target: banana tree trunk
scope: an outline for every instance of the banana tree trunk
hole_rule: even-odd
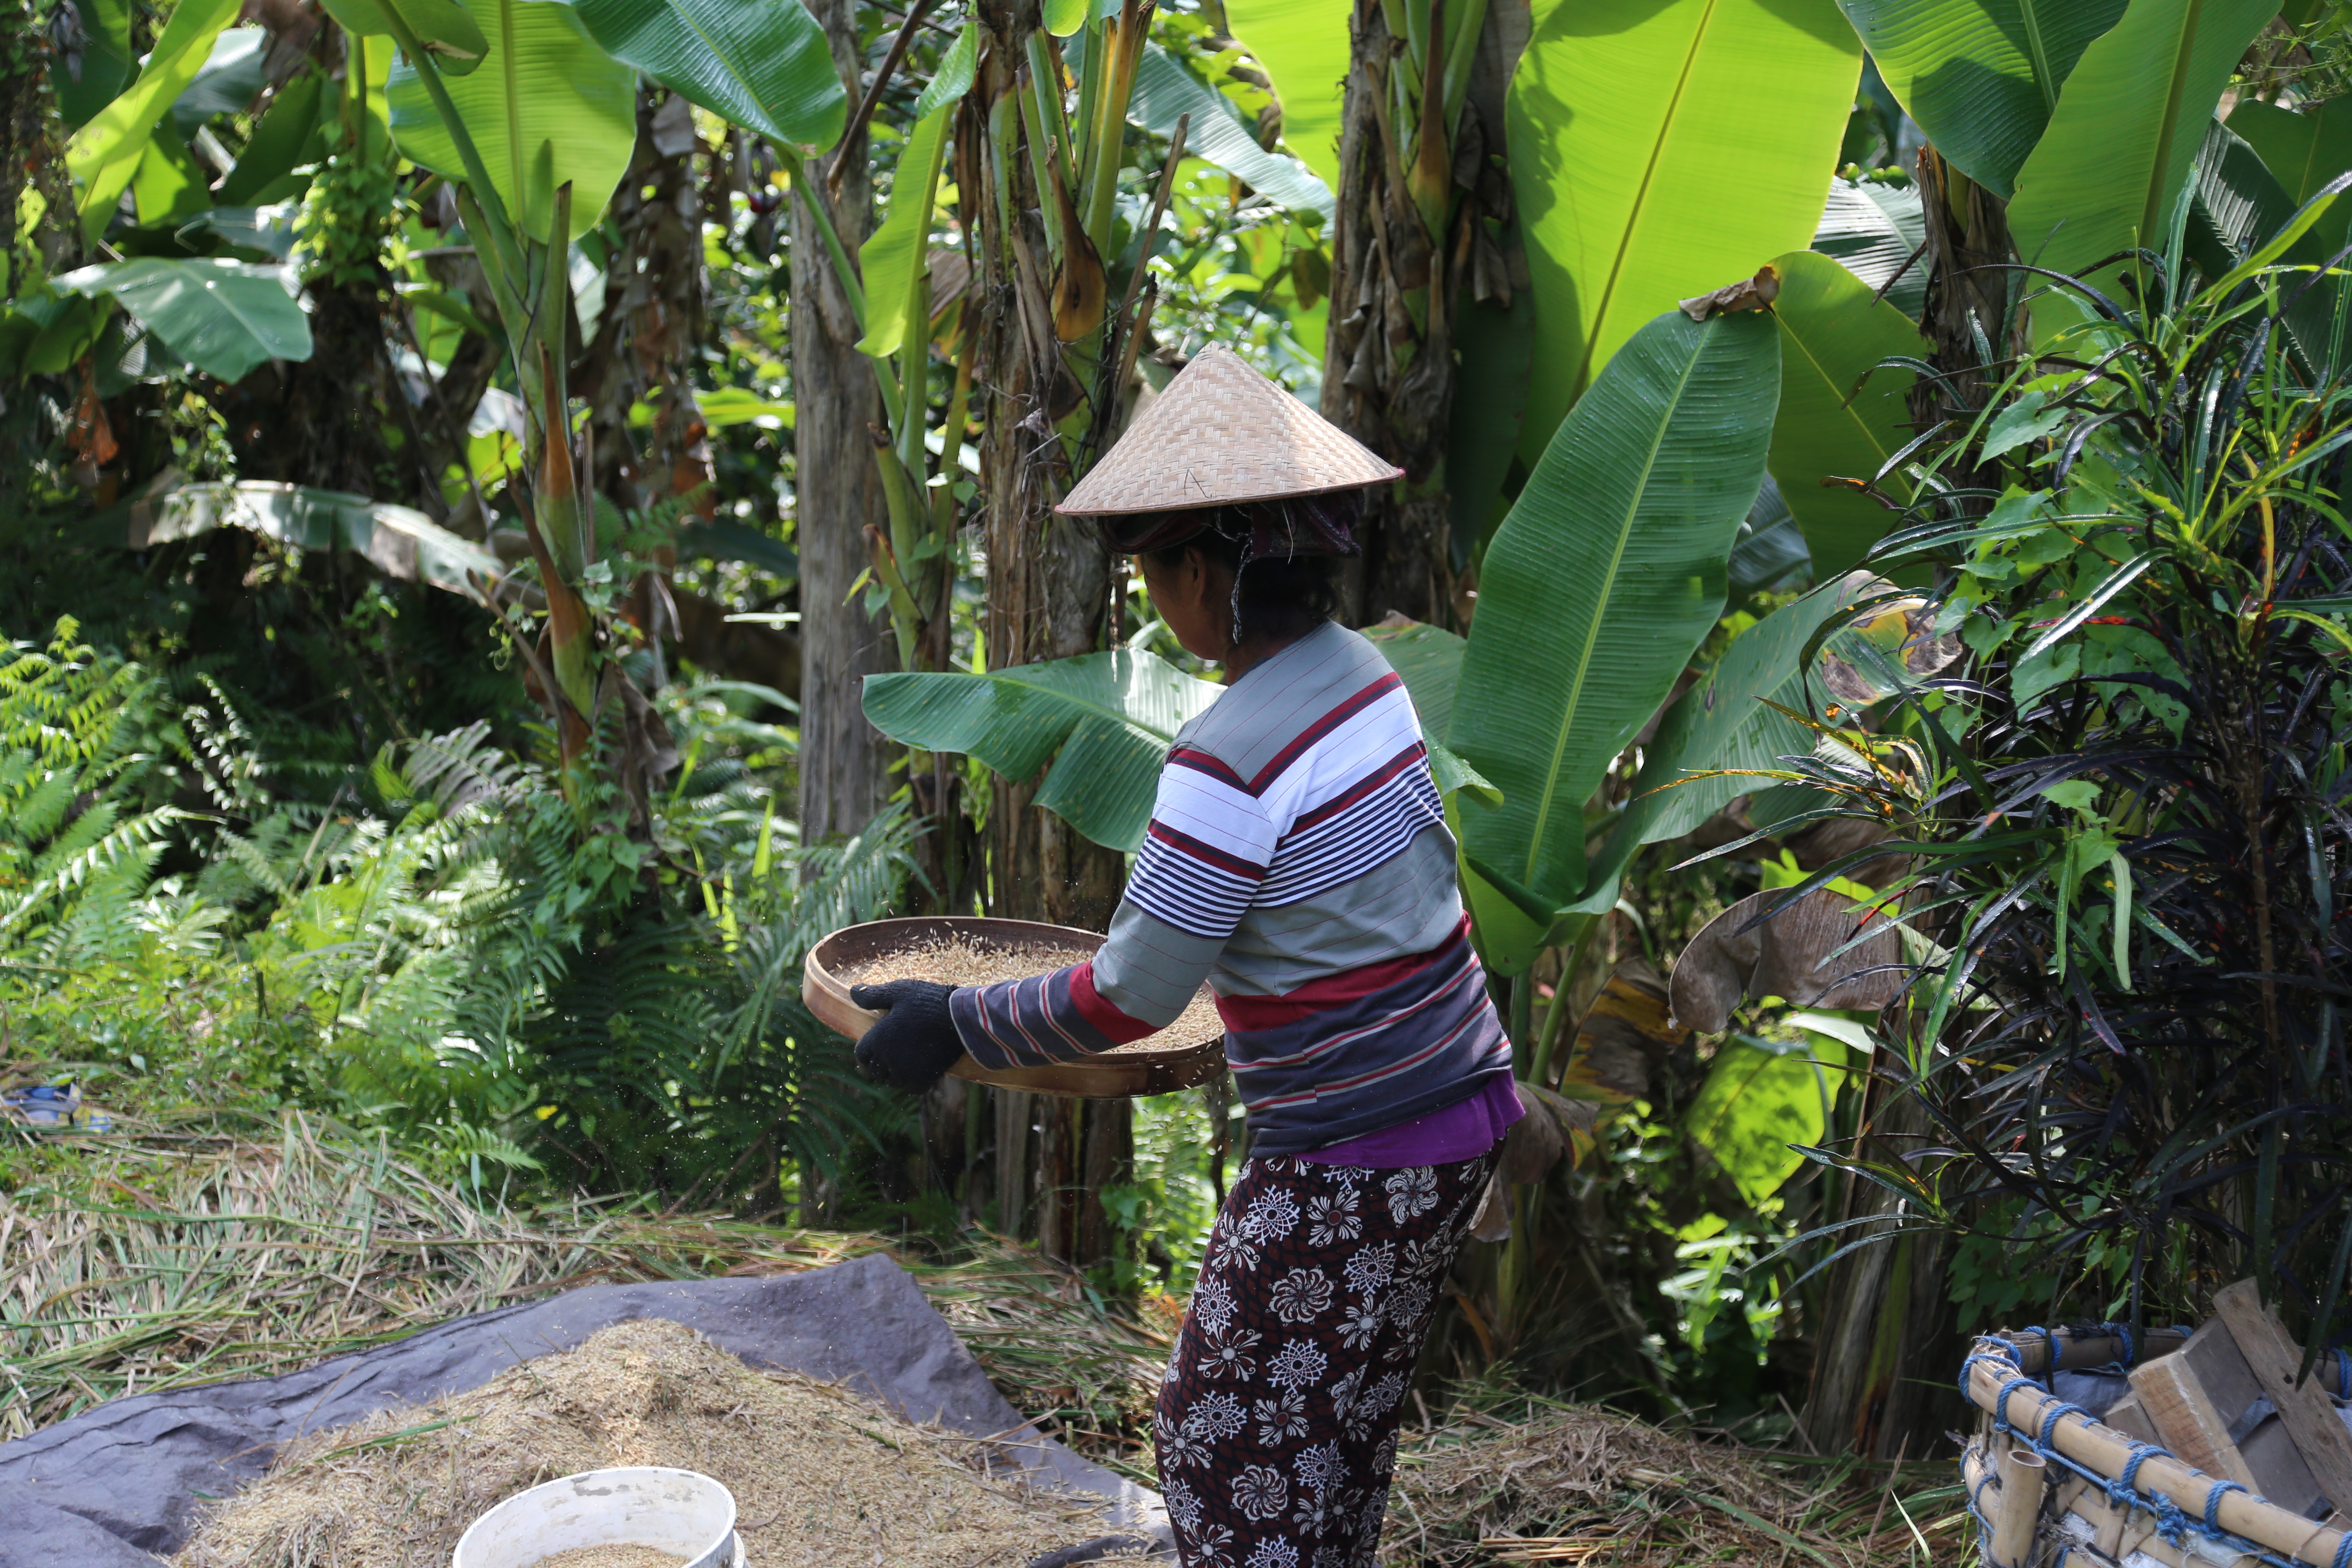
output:
[[[1365,528],[1365,555],[1349,585],[1348,618],[1365,624],[1391,613],[1438,625],[1452,625],[1454,582],[1449,551],[1448,437],[1457,378],[1456,331],[1465,310],[1509,310],[1513,286],[1505,253],[1513,210],[1504,166],[1503,91],[1528,29],[1527,0],[1422,0],[1422,7],[1356,0],[1340,140],[1341,180],[1332,246],[1331,302],[1320,412],[1407,472],[1405,479],[1375,496]],[[1406,18],[1419,40],[1391,33],[1391,17]]]
[[[1105,646],[1111,580],[1110,559],[1092,522],[1053,514],[1062,446],[1051,425],[1076,398],[1055,331],[1046,240],[1031,160],[1020,146],[1015,80],[1039,18],[1034,0],[996,1],[979,10],[988,37],[977,80],[957,123],[959,186],[974,224],[977,287],[967,308],[980,309],[974,405],[983,428],[978,444],[988,563],[987,652],[992,668],[1095,652]],[[1131,1121],[1128,1103],[998,1094],[993,1123],[997,1224],[1034,1235],[1049,1254],[1085,1265],[1108,1256],[1110,1236],[1099,1193],[1128,1166]],[[1125,881],[1122,856],[1091,842],[1034,805],[1034,784],[995,780],[989,815],[987,904],[992,914],[1105,930]]]
[[[861,699],[864,676],[897,668],[895,645],[887,616],[870,615],[852,585],[869,566],[865,530],[888,527],[887,504],[874,457],[873,430],[884,417],[872,360],[856,351],[861,332],[803,193],[795,192],[792,226],[792,367],[797,416],[794,435],[796,527],[801,572],[801,828],[806,842],[856,833],[889,799],[891,744],[865,720]],[[872,226],[873,195],[863,130],[848,145],[832,208],[841,241],[853,254]],[[856,7],[850,0],[809,0],[809,10],[824,28],[851,102],[863,93]]]
[[[1855,1454],[1887,1460],[1923,1455],[1960,1415],[1950,1380],[1960,1353],[1947,1283],[1950,1243],[1942,1234],[1918,1232],[1859,1248],[1832,1267],[1813,1332],[1813,1372],[1800,1426],[1814,1452]],[[1915,1094],[1885,1077],[1870,1078],[1861,1134],[1869,1159],[1891,1164],[1934,1141],[1930,1120]],[[1880,1184],[1850,1179],[1841,1218],[1894,1217],[1898,1199]],[[1866,1227],[1856,1225],[1840,1241],[1858,1239]]]
[[[1921,331],[1931,345],[1927,357],[1941,375],[1917,379],[1909,396],[1916,426],[1923,431],[1945,420],[1965,421],[1982,406],[1989,389],[2002,380],[2007,365],[1984,366],[1979,341],[1990,346],[1995,358],[2031,351],[2026,324],[2015,303],[2022,278],[2006,266],[2016,258],[2004,201],[1956,169],[1931,146],[1922,146],[1916,161],[1925,223],[1924,248],[1913,266],[1925,269],[1927,281]],[[1998,482],[1990,468],[1978,478],[1952,476],[1963,488]]]

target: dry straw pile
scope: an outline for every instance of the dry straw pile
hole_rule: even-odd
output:
[[[1891,1468],[1747,1448],[1655,1427],[1608,1410],[1525,1394],[1468,1390],[1435,1426],[1406,1429],[1380,1554],[1381,1568],[1486,1568],[1486,1564],[1557,1563],[1598,1568],[1675,1568],[1706,1563],[1756,1564],[1765,1568],[1888,1568],[1958,1561],[1964,1520],[1944,1461]]]
[[[756,1372],[687,1327],[648,1319],[606,1328],[572,1351],[527,1361],[478,1389],[429,1405],[394,1411],[287,1446],[268,1473],[218,1507],[175,1560],[180,1568],[442,1568],[467,1524],[506,1497],[562,1475],[618,1466],[664,1466],[700,1470],[728,1486],[738,1502],[738,1531],[750,1561],[779,1567],[885,1563],[961,1568],[1015,1568],[1041,1554],[1103,1532],[1099,1513],[985,1475],[992,1450],[959,1434],[915,1426],[836,1386],[790,1374]]]

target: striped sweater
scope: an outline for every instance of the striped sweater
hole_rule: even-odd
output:
[[[1250,669],[1178,734],[1160,775],[1152,821],[1104,945],[1090,962],[1032,978],[953,992],[950,1008],[964,1046],[983,1065],[1003,1068],[1079,1059],[1171,1024],[1206,979],[1226,1027],[1228,1060],[1249,1116],[1254,1151],[1272,1157],[1308,1152],[1411,1120],[1469,1098],[1510,1067],[1510,1047],[1488,998],[1454,880],[1454,854],[1410,698],[1377,648],[1358,634],[1328,623]]]

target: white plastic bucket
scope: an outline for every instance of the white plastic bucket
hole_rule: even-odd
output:
[[[744,1559],[734,1533],[736,1504],[728,1489],[711,1478],[686,1469],[644,1467],[587,1471],[548,1482],[511,1497],[480,1517],[465,1531],[453,1554],[453,1568],[528,1568],[551,1555],[580,1548],[614,1544],[641,1545],[681,1556],[688,1568],[740,1568]]]

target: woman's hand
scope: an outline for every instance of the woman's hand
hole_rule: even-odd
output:
[[[918,1092],[929,1089],[963,1053],[963,1046],[952,1022],[948,1000],[953,987],[917,978],[851,987],[851,999],[858,1007],[885,1014],[856,1044],[855,1054],[859,1069],[868,1079],[894,1088]]]

